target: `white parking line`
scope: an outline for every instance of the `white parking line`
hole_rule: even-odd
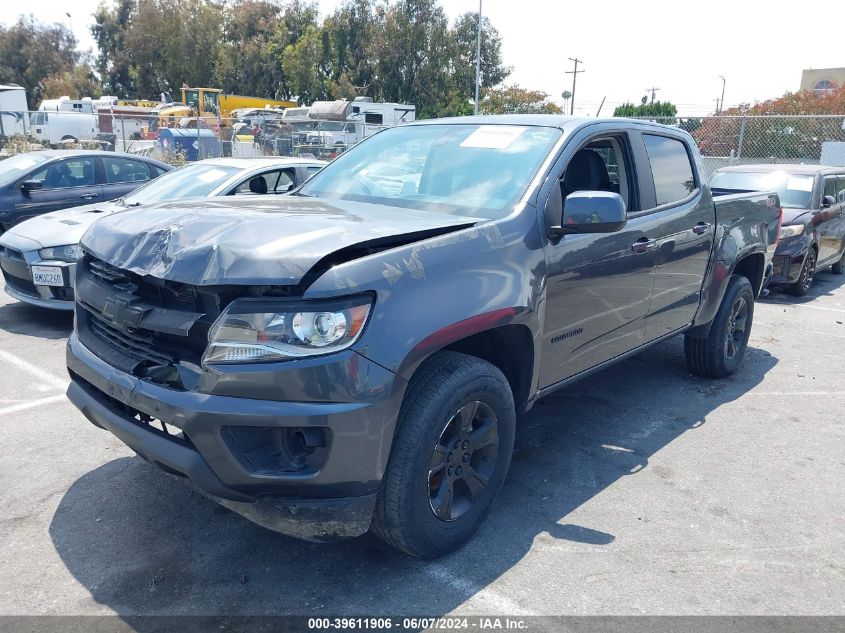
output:
[[[487,587],[480,587],[465,578],[459,576],[440,563],[428,563],[423,567],[426,573],[439,582],[443,582],[450,585],[459,592],[469,596],[467,602],[476,604],[483,613],[505,614],[515,616],[535,616],[539,614],[524,608],[500,593]]]
[[[784,303],[773,303],[773,305],[786,306],[801,308],[809,308],[819,310],[841,313],[845,313],[845,309],[825,307],[825,306],[812,305],[804,303],[805,304],[795,303],[790,304]]]
[[[0,350],[0,361],[4,362],[29,373],[41,379],[56,388],[65,390],[69,384],[69,380],[60,378],[49,372],[40,368],[21,358],[7,351]]]
[[[750,391],[741,395],[764,396],[826,396],[845,397],[845,391],[838,391]]]
[[[21,403],[6,407],[0,408],[0,416],[6,414],[15,413],[29,409],[60,402],[68,402],[64,393],[57,395]]]
[[[845,339],[845,327],[842,334],[837,334],[815,330],[806,330],[802,328],[800,332],[807,334],[815,334],[820,336],[841,339]],[[755,319],[752,326],[759,326],[777,328],[784,328],[784,324],[776,324],[759,321]]]

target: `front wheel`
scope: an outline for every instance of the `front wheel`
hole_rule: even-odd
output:
[[[388,465],[378,496],[371,530],[380,538],[397,549],[418,558],[435,558],[459,547],[472,536],[484,519],[496,494],[503,484],[512,457],[515,429],[515,411],[513,397],[509,384],[500,370],[484,360],[455,352],[440,352],[428,359],[412,378],[400,411],[397,430]]]
[[[794,283],[787,287],[787,292],[795,296],[805,296],[809,291],[813,283],[814,277],[816,271],[817,255],[814,248],[810,248],[805,258],[798,280]]]
[[[685,355],[689,369],[695,374],[711,378],[721,378],[732,374],[740,364],[747,345],[753,320],[754,302],[754,293],[750,282],[745,276],[733,275],[730,280],[723,299],[706,338],[685,337]]]
[[[833,264],[831,269],[834,274],[840,275],[845,274],[845,251],[844,249],[841,258],[837,262]]]

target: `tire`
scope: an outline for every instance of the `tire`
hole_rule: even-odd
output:
[[[837,262],[833,264],[831,269],[834,274],[840,275],[845,274],[845,251],[844,249],[841,258]]]
[[[813,281],[816,270],[817,258],[817,253],[815,249],[811,247],[806,256],[798,280],[794,283],[786,287],[787,292],[795,296],[805,296],[809,291],[812,286]]]
[[[371,529],[376,536],[398,550],[419,558],[435,558],[458,548],[472,536],[484,519],[505,478],[512,457],[515,429],[515,410],[513,396],[508,382],[500,370],[484,360],[455,352],[438,352],[423,363],[409,384],[398,418],[397,428],[387,468],[379,491]],[[474,433],[461,436],[461,426],[474,428]],[[465,477],[476,472],[478,477]]]
[[[728,284],[724,297],[706,338],[685,337],[685,354],[688,367],[695,374],[710,378],[723,378],[733,373],[740,364],[746,348],[753,320],[754,304],[754,293],[750,282],[745,276],[733,275]]]

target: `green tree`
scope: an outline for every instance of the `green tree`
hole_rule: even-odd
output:
[[[224,15],[224,39],[218,48],[214,75],[215,86],[231,93],[240,93],[270,98],[276,98],[284,93],[284,76],[280,57],[270,54],[282,19],[282,10],[277,4],[263,0],[246,0],[227,6]]]
[[[295,96],[300,104],[309,104],[316,100],[325,99],[328,95],[325,76],[321,62],[326,58],[324,34],[321,28],[312,25],[308,27],[298,40],[285,48],[282,57],[282,67],[292,96]]]
[[[459,93],[474,101],[476,65],[478,13],[470,12],[459,17],[452,32],[453,44],[453,75]],[[488,89],[501,84],[510,74],[512,69],[503,65],[501,50],[501,38],[498,32],[487,17],[482,17],[480,83],[481,89]]]
[[[215,79],[214,71],[219,45],[223,38],[223,10],[221,5],[211,0],[119,0],[115,6],[109,7],[102,5],[94,15],[95,23],[92,32],[101,50],[97,65],[106,86],[120,96],[134,96],[155,98],[163,91],[177,92],[183,83],[198,86],[211,85]]]
[[[82,56],[76,49],[76,40],[67,28],[58,24],[48,25],[38,22],[31,16],[27,18],[22,17],[11,27],[0,26],[0,83],[15,83],[25,87],[29,107],[34,109],[44,96],[43,80],[61,73],[74,73],[76,65],[82,61]]]
[[[95,63],[95,68],[101,79],[104,91],[109,94],[126,97],[136,94],[136,88],[130,74],[131,60],[126,44],[126,37],[132,16],[137,10],[137,0],[117,0],[111,8],[102,3],[94,13],[94,24],[91,28],[91,32],[97,45],[98,53]]]
[[[655,101],[649,104],[646,98],[639,106],[629,102],[616,107],[613,114],[614,117],[647,117],[658,118],[675,117],[677,113],[677,107],[668,101]]]
[[[95,74],[91,65],[86,61],[67,68],[44,78],[41,83],[43,90],[43,98],[55,98],[66,95],[74,99],[79,99],[85,96],[98,96],[101,92],[101,85]]]
[[[481,100],[481,111],[485,114],[562,114],[561,108],[549,100],[549,95],[543,91],[525,89],[515,84],[513,85],[485,90]]]

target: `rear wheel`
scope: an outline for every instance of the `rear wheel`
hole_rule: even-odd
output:
[[[839,275],[845,274],[845,251],[844,249],[841,258],[837,262],[833,264],[832,268],[832,272]]]
[[[510,463],[514,443],[515,417],[513,397],[508,382],[499,369],[484,360],[454,352],[440,352],[425,362],[412,379],[399,415],[398,426],[388,466],[378,495],[372,530],[378,537],[399,550],[420,558],[437,557],[457,548],[470,538],[484,519],[496,494],[501,487]]]
[[[813,283],[814,277],[816,270],[817,254],[814,248],[810,248],[805,258],[799,278],[796,282],[787,287],[787,292],[796,296],[805,296],[809,291]]]
[[[694,373],[705,377],[720,378],[727,376],[734,372],[739,365],[746,349],[753,320],[754,302],[754,293],[750,282],[745,276],[733,275],[728,285],[722,302],[706,338],[685,337],[685,355],[689,369]]]

